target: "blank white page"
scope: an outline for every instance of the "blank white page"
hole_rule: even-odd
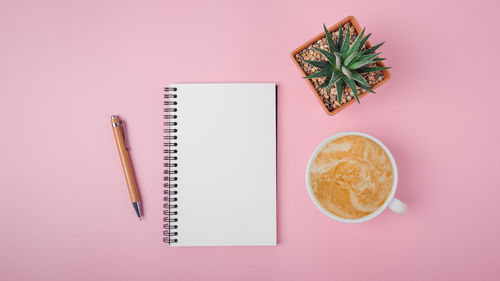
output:
[[[177,89],[177,111],[178,189],[178,230],[177,242],[171,246],[238,246],[276,245],[276,85],[272,83],[257,83],[253,84],[170,84]]]

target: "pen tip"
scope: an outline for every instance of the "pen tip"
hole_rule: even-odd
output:
[[[142,219],[143,218],[139,217],[139,220],[142,221]]]

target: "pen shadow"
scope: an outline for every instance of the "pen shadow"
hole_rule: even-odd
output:
[[[130,144],[129,146],[128,131],[128,122],[124,122],[122,119],[122,128],[125,142],[127,150],[129,155],[132,172],[135,178],[136,183],[137,187],[137,191],[140,199],[140,208],[141,220],[145,218],[146,216],[144,205],[145,202],[141,193],[140,182],[141,182],[139,177],[135,170],[135,167],[133,159],[133,153]]]

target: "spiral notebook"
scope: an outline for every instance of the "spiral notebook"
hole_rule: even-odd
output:
[[[164,204],[165,210],[164,241],[172,246],[267,246],[276,245],[276,85],[272,83],[253,83],[251,84],[171,84],[165,89],[164,130],[164,189]]]

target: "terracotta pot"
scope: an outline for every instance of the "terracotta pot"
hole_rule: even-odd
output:
[[[329,115],[333,115],[339,112],[355,102],[357,101],[354,98],[341,105],[332,111],[330,112],[317,91],[310,79],[305,79],[310,87],[313,91],[317,99],[320,103],[325,111]],[[304,49],[326,36],[324,32],[322,32],[296,49],[291,53],[291,57],[301,73],[303,77],[308,76],[304,71],[295,57],[296,54],[300,52]],[[349,22],[355,29],[357,34],[360,34],[362,30],[356,19],[352,16],[348,16],[327,30],[331,33],[337,30],[342,25]],[[384,75],[384,79],[373,86],[372,89],[376,89],[377,88],[389,80],[391,75],[388,69],[382,71]],[[360,99],[370,92],[365,91],[359,94]],[[367,48],[373,47],[368,40],[365,44]],[[385,67],[385,64],[382,62],[377,62],[378,66]]]

